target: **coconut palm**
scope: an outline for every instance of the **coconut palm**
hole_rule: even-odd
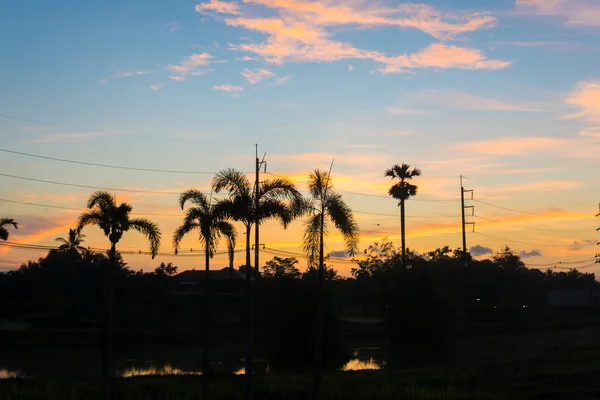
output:
[[[251,228],[257,220],[259,224],[268,219],[276,219],[280,221],[285,229],[294,218],[300,215],[303,200],[301,195],[297,190],[292,182],[283,178],[270,179],[263,181],[256,187],[243,172],[232,169],[227,169],[219,172],[213,179],[213,188],[217,194],[225,190],[230,195],[226,199],[219,201],[220,207],[230,218],[243,224],[245,228],[246,240],[246,334],[245,366],[245,373],[247,381],[246,390],[246,398],[251,399],[253,395],[252,348],[252,297],[250,249]],[[255,264],[254,273],[258,278],[259,266]]]
[[[143,218],[129,218],[133,207],[126,203],[118,205],[114,196],[104,191],[97,191],[90,196],[86,207],[90,209],[79,217],[77,230],[81,231],[83,227],[90,225],[97,225],[109,240],[111,245],[109,252],[110,269],[107,274],[107,283],[105,289],[105,302],[103,334],[102,381],[101,396],[106,399],[110,399],[111,352],[112,348],[112,307],[116,272],[118,269],[119,259],[116,248],[124,233],[133,230],[143,234],[149,242],[152,259],[157,255],[161,240],[161,233],[158,225],[151,221]]]
[[[8,218],[0,218],[0,240],[4,241],[8,240],[9,234],[8,230],[4,226],[11,225],[16,229],[18,228],[18,224],[14,219]]]
[[[308,257],[310,268],[318,268],[318,298],[317,325],[315,345],[315,351],[314,392],[315,398],[319,395],[322,378],[322,363],[323,319],[324,307],[323,303],[324,277],[324,236],[328,233],[327,219],[341,232],[346,246],[346,250],[349,255],[354,255],[358,249],[359,229],[351,210],[342,199],[341,195],[333,191],[330,174],[317,169],[309,175],[308,187],[311,198],[305,202],[305,211],[308,215],[303,241],[305,251]]]
[[[409,165],[403,163],[401,166],[397,164],[393,166],[385,172],[385,176],[390,178],[400,180],[392,186],[391,186],[388,192],[390,196],[399,201],[401,229],[402,265],[406,268],[405,215],[405,202],[417,194],[418,187],[409,182],[415,177],[421,175],[421,170],[417,168],[410,169]]]
[[[195,190],[189,190],[181,194],[179,204],[183,211],[187,202],[193,203],[193,207],[187,209],[183,224],[175,231],[173,238],[173,245],[176,251],[179,249],[181,241],[186,234],[195,230],[199,230],[199,239],[205,248],[204,301],[204,317],[203,364],[202,372],[203,380],[203,399],[208,399],[208,384],[210,372],[209,356],[210,320],[210,292],[209,281],[210,260],[214,255],[221,237],[225,237],[231,242],[235,243],[236,231],[232,224],[227,221],[227,217],[218,203],[214,204],[202,192]]]
[[[62,243],[58,248],[58,252],[77,253],[82,254],[88,250],[84,247],[82,245],[86,236],[76,229],[69,229],[69,233],[67,239],[60,237],[55,239],[55,241]]]

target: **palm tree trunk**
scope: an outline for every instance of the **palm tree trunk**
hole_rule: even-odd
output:
[[[324,286],[324,215],[325,211],[322,206],[320,221],[320,231],[319,254],[318,284],[317,303],[317,316],[315,338],[315,349],[314,372],[314,385],[313,390],[314,398],[318,399],[320,395],[322,382],[323,348],[323,330],[324,302],[323,296]]]
[[[115,279],[115,273],[117,269],[116,262],[116,244],[111,242],[111,248],[109,254],[109,269],[106,275],[107,280],[105,286],[103,318],[102,347],[102,377],[100,398],[104,400],[110,400],[111,396],[111,377],[112,373],[111,369],[112,359],[112,342],[113,306]]]
[[[250,257],[250,242],[251,226],[247,224],[246,229],[246,300],[246,310],[245,327],[246,333],[245,360],[246,395],[246,400],[252,400],[254,392],[253,387],[253,331],[252,320],[253,316],[252,295],[252,279]]]
[[[203,306],[204,310],[203,327],[204,332],[202,364],[202,376],[203,380],[202,385],[202,399],[204,400],[208,399],[208,388],[210,376],[210,361],[209,356],[210,344],[211,302],[211,294],[209,284],[209,260],[210,262],[209,246],[206,244],[204,287],[204,302]]]
[[[406,250],[405,229],[405,204],[404,200],[400,200],[400,208],[401,230],[401,236],[402,258],[402,264],[403,268],[406,268],[407,264],[406,263]]]

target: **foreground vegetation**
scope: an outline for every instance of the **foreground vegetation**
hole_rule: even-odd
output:
[[[415,399],[582,399],[598,398],[600,394],[600,383],[596,378],[600,372],[600,347],[580,346],[558,346],[545,354],[528,360],[483,367],[452,368],[444,367],[431,367],[398,371],[363,371],[326,374],[323,383],[323,398],[330,400],[359,400],[376,399],[380,400]],[[170,400],[201,399],[202,380],[197,376],[148,376],[115,380],[113,398],[132,400]],[[94,382],[76,382],[13,379],[0,381],[0,397],[7,400],[54,399],[74,400],[94,398],[98,385]],[[311,377],[306,375],[267,375],[256,378],[255,398],[267,400],[305,400],[311,398]],[[244,380],[242,376],[216,376],[210,390],[211,398],[218,400],[237,400],[243,398]]]

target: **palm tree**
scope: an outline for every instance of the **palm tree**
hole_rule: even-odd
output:
[[[233,277],[234,267],[235,250],[236,242],[236,238],[234,237],[230,237],[232,238],[227,238],[227,249],[229,265],[229,277],[231,278]]]
[[[87,206],[90,211],[84,213],[79,217],[77,231],[88,225],[97,225],[109,240],[111,245],[109,252],[109,260],[110,270],[106,272],[107,282],[105,289],[103,336],[102,367],[102,379],[101,396],[105,399],[110,399],[111,354],[112,348],[112,306],[114,294],[115,274],[118,268],[119,258],[116,249],[116,245],[121,239],[124,233],[130,230],[134,230],[143,234],[149,242],[152,259],[157,255],[161,240],[161,233],[158,225],[151,221],[143,218],[129,218],[133,207],[126,203],[118,205],[115,198],[110,193],[103,191],[97,191],[90,196]]]
[[[318,267],[318,304],[316,329],[315,352],[314,391],[315,398],[319,396],[322,378],[323,315],[324,311],[323,299],[324,281],[324,236],[328,232],[326,218],[330,220],[337,229],[341,232],[346,245],[347,254],[354,255],[358,249],[359,229],[351,210],[342,199],[341,195],[333,191],[330,174],[317,169],[309,175],[308,187],[311,198],[305,202],[305,212],[309,215],[303,239],[304,245],[304,250],[307,254],[310,268]]]
[[[203,380],[202,399],[208,399],[209,363],[209,336],[210,314],[209,266],[210,260],[214,255],[221,237],[226,237],[231,242],[235,243],[236,231],[232,224],[228,222],[219,203],[213,204],[202,192],[195,190],[189,190],[181,194],[178,205],[183,209],[188,201],[195,205],[187,210],[183,223],[175,232],[173,238],[173,245],[176,251],[178,250],[182,239],[188,233],[194,230],[199,230],[199,239],[205,248],[204,301],[204,318],[203,365],[202,372]]]
[[[69,233],[67,239],[60,237],[55,239],[55,241],[63,243],[58,247],[58,251],[62,252],[83,254],[84,252],[88,251],[82,244],[85,240],[86,235],[82,234],[76,229],[69,229]]]
[[[250,243],[251,229],[257,220],[259,224],[268,219],[278,219],[285,229],[292,220],[300,215],[303,202],[302,196],[297,190],[292,182],[287,179],[281,178],[271,179],[260,182],[257,189],[243,172],[232,169],[227,169],[219,172],[213,179],[213,188],[216,193],[226,190],[229,195],[227,199],[219,201],[220,206],[229,218],[242,223],[245,227],[246,241],[246,341],[245,357],[246,398],[251,399],[253,395],[253,374],[252,369],[253,365],[252,346],[252,294],[250,250]],[[255,265],[254,273],[257,278],[259,266]]]
[[[259,224],[268,219],[278,219],[286,229],[288,224],[299,215],[299,207],[302,203],[302,197],[292,182],[284,178],[269,179],[259,184],[258,196],[255,187],[243,172],[232,169],[228,169],[219,172],[213,180],[213,189],[217,193],[227,190],[230,198],[220,201],[220,206],[230,218],[243,224],[246,231],[246,265],[250,267],[251,248],[250,244],[251,236],[251,229],[256,219],[256,197],[258,197],[258,217]],[[258,266],[255,266],[254,273],[258,277]]]
[[[18,224],[14,219],[8,218],[0,218],[0,240],[4,241],[8,240],[9,234],[8,230],[4,227],[7,225],[11,225],[16,229],[18,229]]]
[[[399,201],[401,226],[402,265],[406,268],[406,254],[405,231],[405,202],[417,194],[418,187],[410,183],[413,177],[420,176],[421,174],[421,170],[417,168],[410,169],[409,165],[403,163],[401,166],[397,164],[393,166],[385,172],[385,176],[400,181],[391,186],[388,192],[390,196]]]

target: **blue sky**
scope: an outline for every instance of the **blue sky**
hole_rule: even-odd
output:
[[[480,245],[495,250],[506,244],[519,250],[540,250],[542,255],[527,259],[533,264],[586,260],[597,252],[594,214],[600,197],[597,174],[600,145],[600,4],[591,0],[431,1],[416,4],[396,1],[214,0],[199,2],[140,1],[13,3],[0,15],[0,44],[6,61],[0,64],[0,132],[3,149],[66,159],[144,168],[214,172],[231,166],[248,172],[253,166],[254,143],[268,153],[269,171],[302,181],[312,168],[326,168],[334,158],[334,181],[352,208],[390,216],[356,215],[363,232],[362,248],[383,235],[398,242],[397,209],[393,200],[372,196],[385,195],[387,184],[382,172],[392,164],[405,162],[423,169],[420,194],[410,203],[409,246],[423,252],[446,244],[459,247],[458,175],[467,175],[479,201],[530,213],[526,215],[476,202],[476,234],[469,235],[469,245]],[[179,192],[191,187],[209,187],[210,175],[144,173],[69,164],[3,152],[0,161],[4,174],[100,187]],[[72,224],[78,213],[2,202],[2,214],[24,221],[11,240],[27,243],[49,244]],[[81,209],[91,190],[1,177],[0,198]],[[177,213],[174,194],[116,193],[143,213]],[[303,224],[299,221],[283,234],[276,224],[266,224],[263,235],[272,247],[299,252]],[[6,249],[0,257],[8,267],[39,254]],[[170,251],[170,238],[178,218],[160,218],[165,237],[162,251]],[[155,263],[137,256],[127,260],[136,268],[151,268]],[[123,245],[134,250],[144,245],[134,233]],[[88,242],[101,247],[104,238],[90,230]],[[341,249],[340,237],[332,234],[327,248]],[[173,260],[188,269],[200,260]],[[342,262],[339,269],[345,273],[350,267]]]

